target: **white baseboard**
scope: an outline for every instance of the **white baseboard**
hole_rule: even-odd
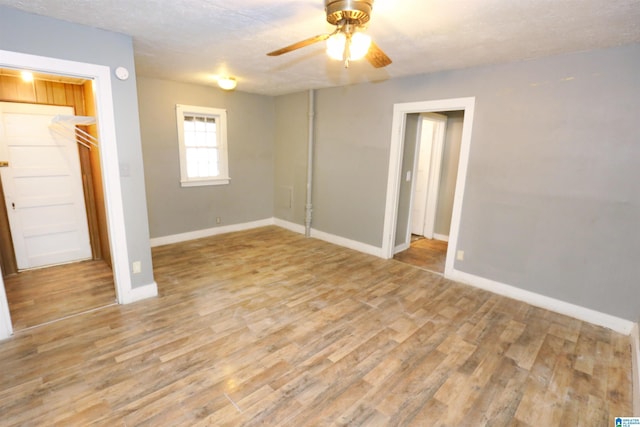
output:
[[[263,220],[217,227],[171,235],[154,238],[149,239],[151,247],[155,247],[170,244],[182,242],[232,232],[242,231],[274,224],[274,218],[269,218]]]
[[[454,280],[539,307],[597,325],[609,328],[615,331],[626,335],[630,335],[635,324],[630,321],[529,291],[457,270],[445,273],[446,278]],[[306,227],[299,224],[277,218],[268,218],[263,220],[195,231],[151,239],[151,246],[153,247],[237,231],[243,231],[270,225],[275,225],[303,235]],[[385,258],[381,247],[374,246],[311,228],[311,237],[381,258]],[[157,289],[143,292],[139,287],[133,290],[129,302],[157,295]],[[447,236],[433,236],[440,240]],[[636,351],[636,363],[639,356],[640,351]],[[636,339],[636,349],[640,340]]]
[[[323,232],[313,228],[311,230],[311,237],[361,252],[383,258],[382,257],[382,248],[374,246],[339,236]],[[305,232],[305,226],[276,218],[273,219],[273,224],[297,233],[304,234]]]
[[[273,224],[280,227],[300,234],[304,234],[306,230],[304,225],[302,225],[288,221],[277,218],[273,218]]]
[[[410,243],[404,243],[394,247],[394,254],[396,254],[399,252],[401,252],[406,250],[410,248]]]
[[[371,255],[381,258],[383,258],[382,248],[370,245],[360,242],[339,236],[327,233],[312,228],[311,233],[311,237],[317,238],[321,240],[351,249]]]
[[[436,240],[448,242],[449,240],[449,236],[447,235],[445,235],[434,233],[433,238]]]
[[[639,323],[635,323],[632,330],[631,335],[632,354],[633,374],[633,415],[640,418],[640,327]]]
[[[128,304],[154,297],[158,296],[158,289],[155,281],[149,284],[131,289],[126,295],[119,295],[120,299],[119,304]]]
[[[501,295],[561,314],[594,324],[608,328],[625,335],[631,334],[634,323],[631,321],[563,301],[488,279],[477,276],[454,269],[452,272],[445,272],[445,278],[457,281]]]

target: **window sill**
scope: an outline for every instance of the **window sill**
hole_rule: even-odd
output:
[[[209,186],[226,185],[230,183],[230,178],[217,178],[215,179],[207,179],[195,180],[181,181],[181,187]]]

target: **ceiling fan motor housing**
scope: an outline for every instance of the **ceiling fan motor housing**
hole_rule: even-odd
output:
[[[337,25],[347,23],[349,24],[362,25],[369,21],[373,4],[373,0],[325,0],[326,20],[333,25]]]

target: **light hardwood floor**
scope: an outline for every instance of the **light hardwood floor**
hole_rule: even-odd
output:
[[[438,275],[392,260],[383,260],[289,232],[274,226],[155,248],[153,254],[160,297],[125,306],[113,306],[26,331],[0,344],[0,415],[3,425],[206,426],[268,425],[272,426],[359,425],[472,426],[601,426],[612,425],[614,416],[631,414],[631,366],[629,338],[592,325],[443,279]]]
[[[394,259],[406,263],[434,272],[440,273],[444,273],[448,243],[444,241],[429,239],[419,236],[412,235],[410,247],[406,250],[395,254]]]
[[[112,271],[103,261],[85,261],[75,263],[25,271],[5,278],[4,281],[14,329],[19,330],[39,325],[80,313],[115,303],[115,292]]]

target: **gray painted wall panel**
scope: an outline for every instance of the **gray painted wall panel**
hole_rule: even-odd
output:
[[[637,173],[640,156],[640,84],[636,74],[640,66],[640,45],[621,47],[508,64],[396,79],[380,83],[318,90],[318,146],[314,227],[323,231],[381,247],[393,103],[476,96],[476,108],[458,249],[465,249],[465,261],[454,264],[459,270],[632,320],[638,319],[640,295],[640,264],[636,261],[640,248],[640,180]]]
[[[407,114],[405,122],[405,133],[403,151],[403,157],[401,167],[401,175],[398,202],[398,209],[396,229],[395,247],[406,242],[406,234],[409,227],[409,218],[411,206],[411,196],[412,184],[415,179],[414,163],[416,155],[416,149],[420,135],[418,134],[419,124],[421,120],[419,113]],[[410,181],[406,181],[407,172],[411,172],[411,177]]]
[[[119,66],[129,68],[130,78],[125,82],[112,78],[112,87],[118,156],[120,164],[130,172],[121,178],[124,218],[130,262],[137,260],[141,261],[142,269],[141,274],[131,275],[132,287],[134,288],[152,283],[153,279],[144,186],[144,172],[141,149],[134,57],[131,37],[31,14],[0,6],[0,49],[17,52],[87,63],[108,66],[113,69]]]
[[[462,134],[462,129],[464,117],[464,111],[443,112],[448,118],[443,153],[441,174],[434,231],[435,233],[448,236],[450,231],[451,221],[457,176]]]
[[[216,217],[222,218],[220,226],[243,223],[271,218],[273,214],[274,189],[274,155],[275,115],[274,98],[240,92],[226,92],[216,88],[140,77],[138,81],[138,95],[140,102],[140,117],[149,213],[150,232],[152,237],[159,237],[216,227]],[[230,184],[218,186],[180,187],[179,157],[175,108],[176,104],[221,108],[227,110],[227,126]]]
[[[277,97],[275,101],[276,117],[275,163],[274,174],[275,184],[274,217],[304,226],[305,216],[307,168],[308,142],[308,92],[301,92],[294,94]]]
[[[386,173],[388,166],[390,123],[393,105],[385,101],[384,90],[378,93],[378,87],[370,84],[318,90],[316,100],[316,144],[314,174],[314,215],[313,228],[370,245],[380,246],[386,189]]]

